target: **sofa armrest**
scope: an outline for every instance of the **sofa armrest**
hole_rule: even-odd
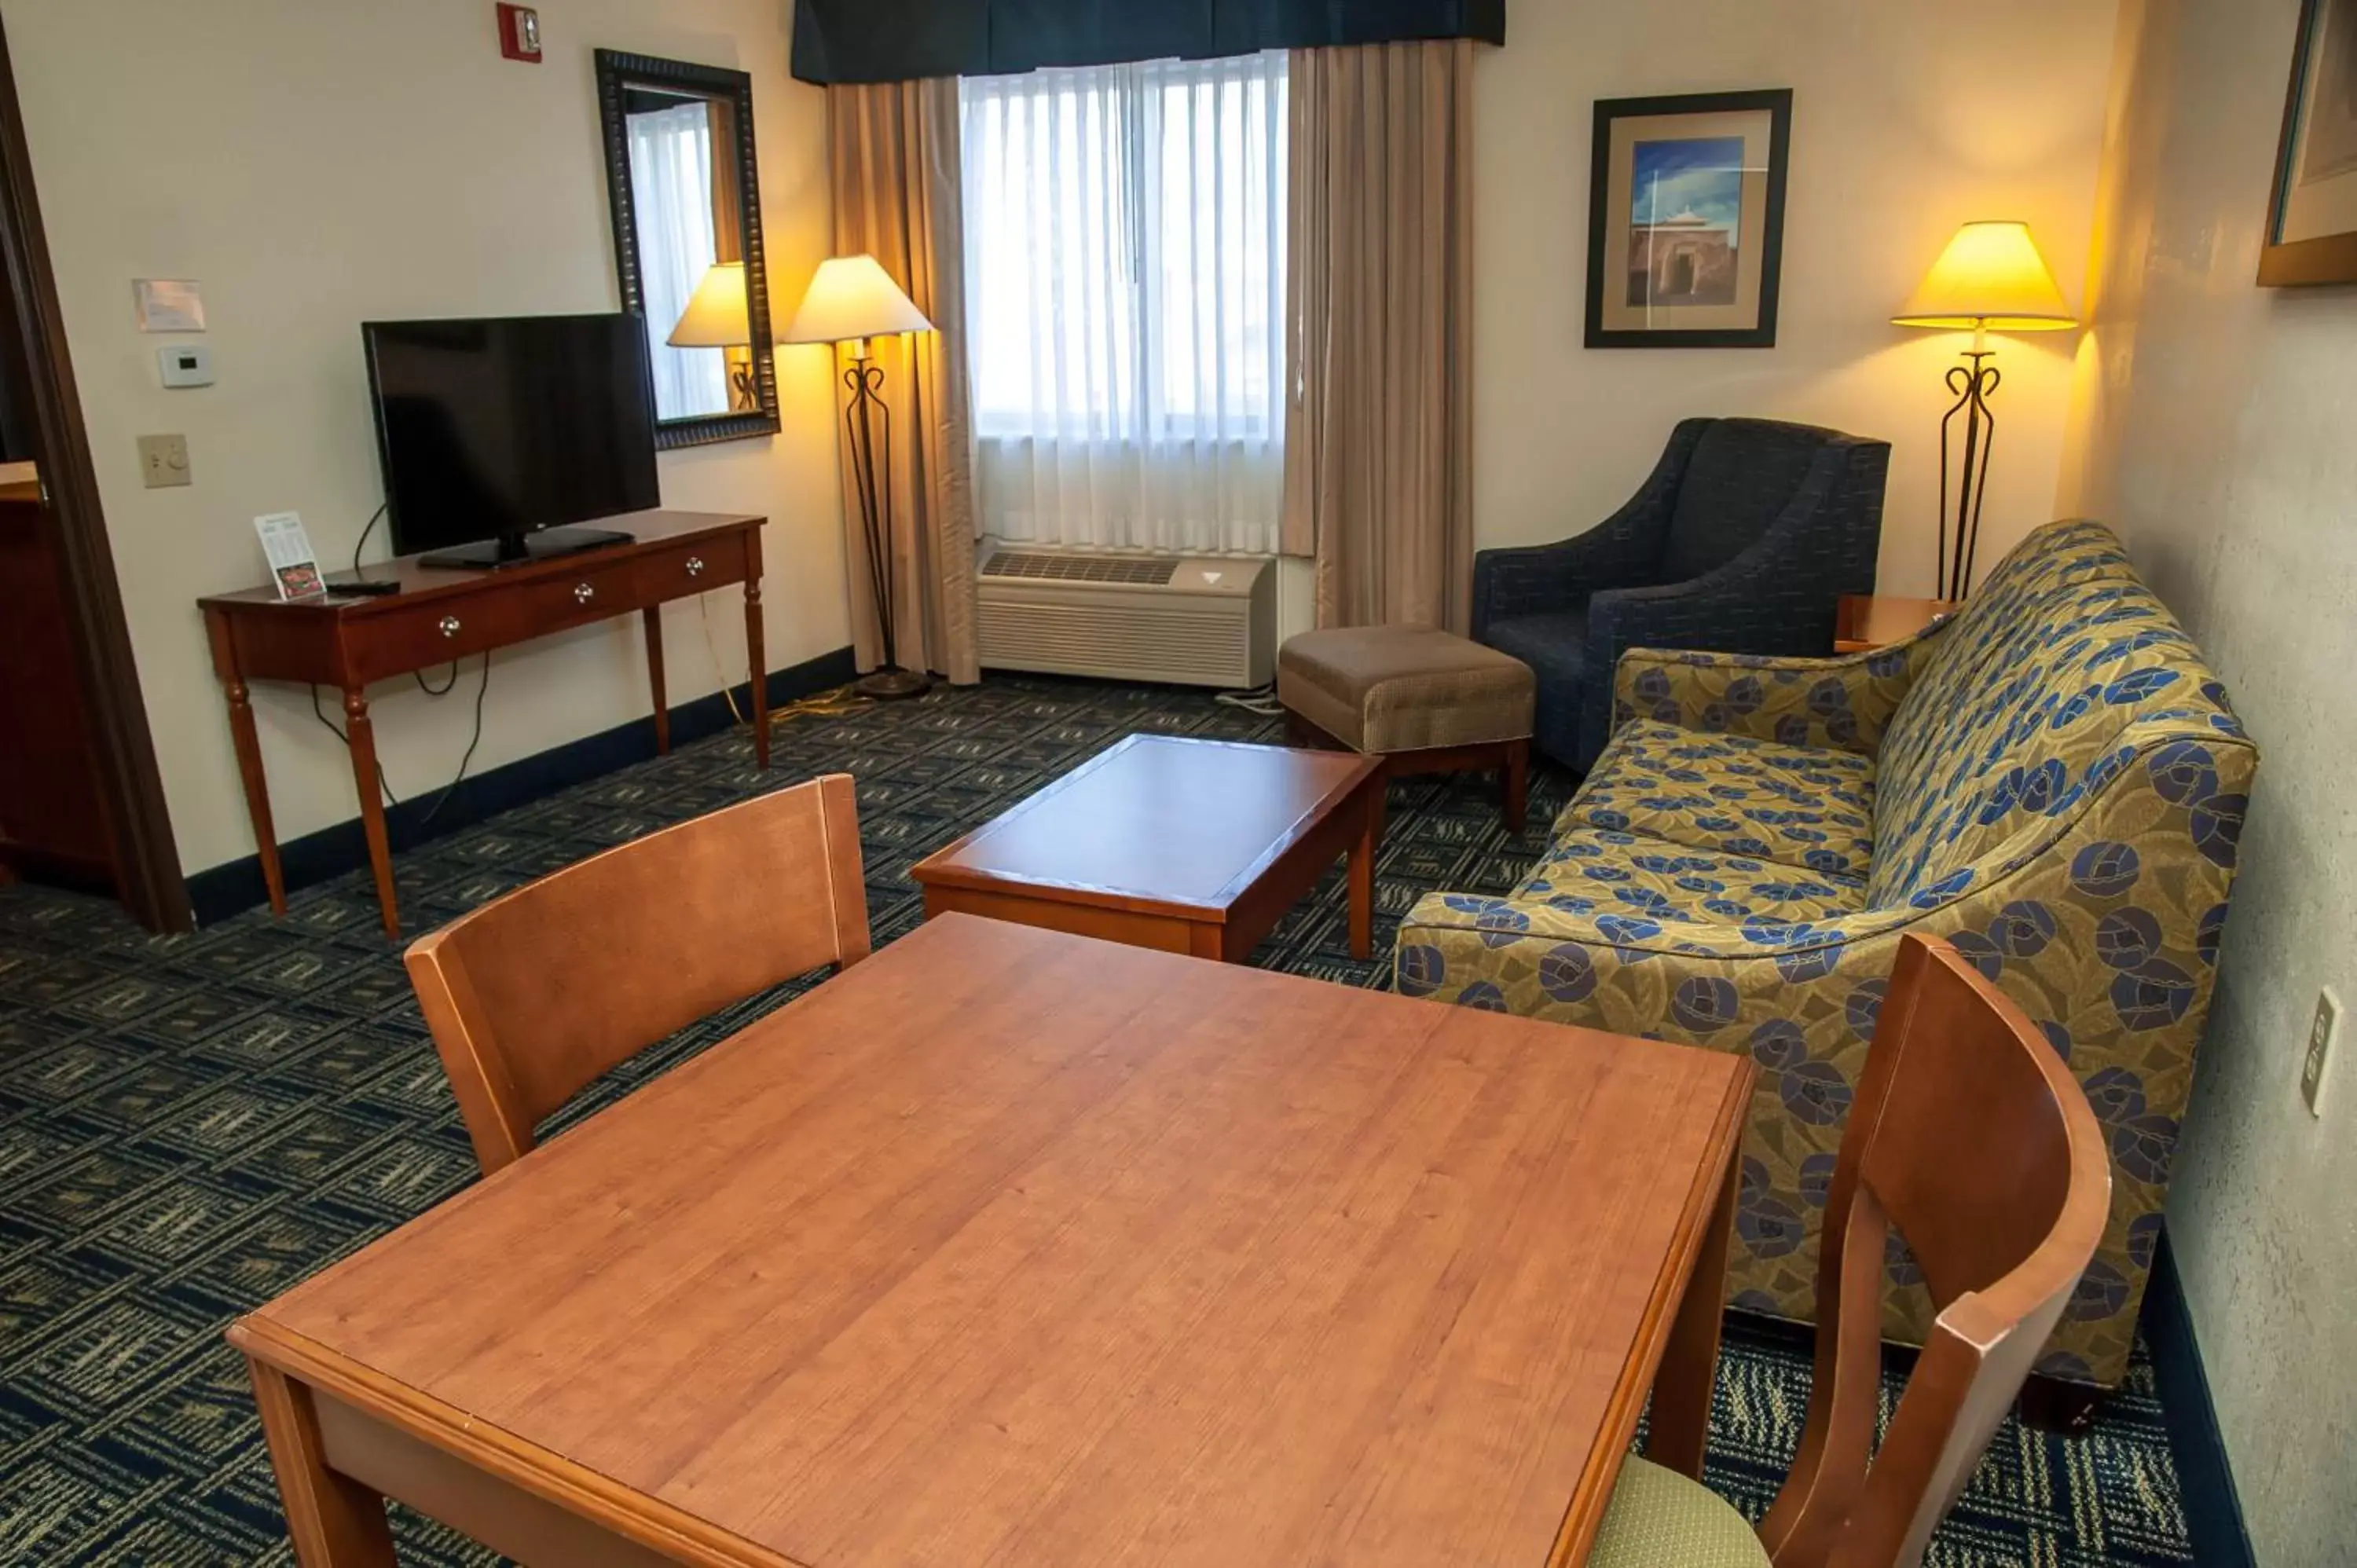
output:
[[[1617,512],[1586,532],[1554,543],[1480,551],[1475,557],[1470,635],[1484,641],[1488,628],[1496,620],[1577,607],[1598,590],[1652,580],[1662,552],[1667,524],[1691,453],[1710,420],[1682,421],[1644,484]]]
[[[1902,640],[1871,651],[1824,658],[1786,658],[1646,647],[1631,648],[1619,657],[1612,687],[1613,727],[1641,717],[1706,733],[1727,733],[1786,744],[1835,748],[1870,756],[1878,752],[1891,719],[1954,623],[1945,620]]]

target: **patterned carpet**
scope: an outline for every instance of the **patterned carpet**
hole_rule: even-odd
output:
[[[220,1333],[230,1319],[460,1188],[475,1172],[468,1143],[363,875],[298,895],[283,923],[257,911],[184,939],[146,938],[103,901],[23,887],[0,889],[0,1563],[202,1564],[292,1562],[249,1391]],[[1011,677],[892,707],[822,700],[780,717],[774,772],[755,770],[746,733],[735,731],[465,830],[400,858],[397,875],[409,929],[421,931],[529,878],[659,826],[824,770],[857,779],[872,920],[879,945],[911,929],[921,907],[906,868],[924,854],[1125,735],[1139,730],[1273,739],[1275,725],[1192,693]],[[1926,1561],[1932,1564],[2176,1564],[2192,1560],[2149,1371],[2141,1360],[2091,1435],[2068,1440],[2007,1426]],[[1391,926],[1424,889],[1506,890],[1534,852],[1503,833],[1486,779],[1417,780],[1395,789],[1380,870],[1376,964],[1348,958],[1339,875],[1278,927],[1255,961],[1347,983],[1383,984]],[[1808,1341],[1795,1330],[1732,1318],[1714,1423],[1710,1481],[1757,1516],[1789,1461],[1807,1398]],[[784,992],[744,1004],[631,1061],[586,1096],[576,1114],[619,1096],[783,998]],[[451,1564],[493,1561],[432,1522],[395,1510],[404,1563]],[[1568,793],[1563,776],[1534,777],[1532,822],[1548,822]]]

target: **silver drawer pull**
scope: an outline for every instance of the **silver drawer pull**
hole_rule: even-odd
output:
[[[438,621],[438,628],[442,635],[447,639],[454,638],[460,632],[462,624],[459,618],[454,615],[446,615]]]
[[[699,575],[704,572],[705,564],[700,556],[690,556],[684,564],[686,574],[692,577]]]
[[[574,596],[577,603],[587,605],[595,597],[595,590],[591,585],[586,582],[576,585],[574,591]]]

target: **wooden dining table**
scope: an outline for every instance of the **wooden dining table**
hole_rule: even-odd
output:
[[[927,924],[233,1325],[229,1337],[248,1359],[299,1561],[315,1568],[393,1562],[383,1498],[395,1498],[524,1563],[1075,1568],[1118,1564],[1578,1564],[1585,1556],[1652,1389],[1651,1455],[1695,1475],[1708,1416],[1742,1119],[1755,1073],[1745,1057],[1609,1036],[953,914]]]

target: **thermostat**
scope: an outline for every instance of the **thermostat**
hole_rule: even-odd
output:
[[[200,387],[212,384],[214,380],[209,348],[201,345],[183,345],[158,349],[157,354],[163,385],[167,388]]]

